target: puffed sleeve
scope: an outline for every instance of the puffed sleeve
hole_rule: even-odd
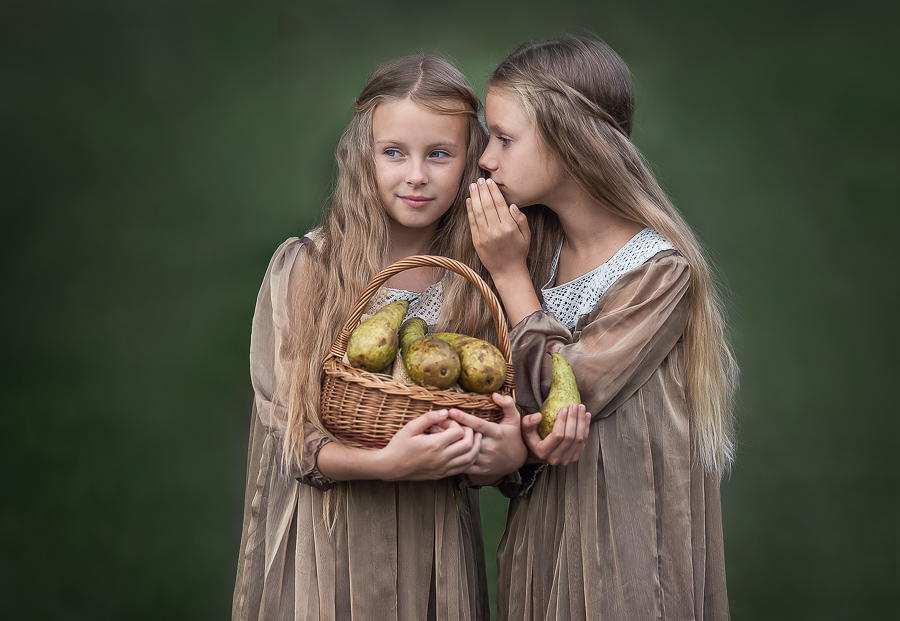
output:
[[[281,448],[287,421],[287,406],[290,392],[289,362],[286,356],[289,325],[289,304],[300,277],[305,253],[303,240],[291,237],[278,248],[271,260],[258,295],[252,326],[250,352],[250,369],[256,409],[261,424],[267,433],[275,436],[279,463],[281,463]],[[304,428],[304,449],[299,459],[291,461],[285,474],[297,479],[301,482],[323,490],[333,487],[336,482],[322,475],[317,466],[318,451],[331,440],[311,424]]]
[[[611,414],[646,382],[682,336],[687,323],[690,273],[686,260],[674,251],[664,251],[620,277],[599,300],[593,311],[580,319],[573,334],[549,312],[538,311],[522,320],[510,333],[516,377],[518,403],[523,412],[538,412],[549,390],[552,360],[548,353],[560,352],[572,367],[583,402],[594,420]]]

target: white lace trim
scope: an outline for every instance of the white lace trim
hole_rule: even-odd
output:
[[[574,329],[579,317],[592,311],[601,297],[618,278],[627,272],[641,265],[661,251],[674,249],[671,243],[653,229],[648,227],[642,230],[630,240],[605,263],[576,279],[561,285],[553,287],[548,286],[555,281],[561,244],[557,251],[552,264],[550,278],[542,289],[544,300],[543,309],[550,312],[570,330]]]

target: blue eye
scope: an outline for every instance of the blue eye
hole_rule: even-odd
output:
[[[496,136],[496,139],[499,140],[504,147],[508,146],[511,142],[511,139],[504,136]]]
[[[429,155],[430,158],[441,159],[446,158],[451,156],[447,151],[441,150],[433,150]]]
[[[392,158],[400,157],[401,155],[400,151],[397,149],[387,149],[383,152],[387,157]]]

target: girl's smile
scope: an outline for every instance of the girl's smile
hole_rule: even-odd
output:
[[[407,204],[412,207],[424,207],[432,203],[434,199],[422,196],[400,196],[400,199]]]

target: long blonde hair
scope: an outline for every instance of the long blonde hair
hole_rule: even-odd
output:
[[[737,368],[725,338],[723,316],[711,273],[694,234],[662,190],[631,140],[634,100],[629,70],[620,57],[605,43],[594,38],[571,36],[555,40],[524,44],[500,64],[489,79],[488,88],[511,93],[523,107],[543,143],[560,158],[567,172],[590,196],[613,213],[658,231],[673,244],[690,265],[689,316],[685,332],[687,398],[691,407],[694,450],[707,471],[723,475],[734,457],[732,398],[736,384]],[[529,268],[537,290],[548,278],[549,262],[564,235],[557,216],[545,206],[536,206],[527,211],[533,234]]]
[[[336,154],[339,170],[335,188],[313,242],[306,243],[304,268],[291,305],[291,331],[287,348],[292,367],[288,423],[283,440],[283,458],[285,465],[300,457],[304,449],[303,427],[309,423],[330,436],[318,416],[323,361],[360,292],[383,266],[390,241],[389,216],[380,202],[375,173],[372,121],[374,109],[381,103],[407,99],[441,114],[464,115],[467,122],[466,164],[456,200],[440,221],[429,252],[460,260],[490,283],[489,275],[478,260],[473,246],[465,208],[468,184],[482,174],[477,162],[488,136],[477,118],[481,103],[464,76],[450,62],[435,56],[406,56],[383,63],[369,77],[353,107],[355,113],[339,143]],[[471,303],[482,298],[468,280],[451,273],[444,277],[444,299],[438,328],[492,339],[493,323],[486,305]]]

